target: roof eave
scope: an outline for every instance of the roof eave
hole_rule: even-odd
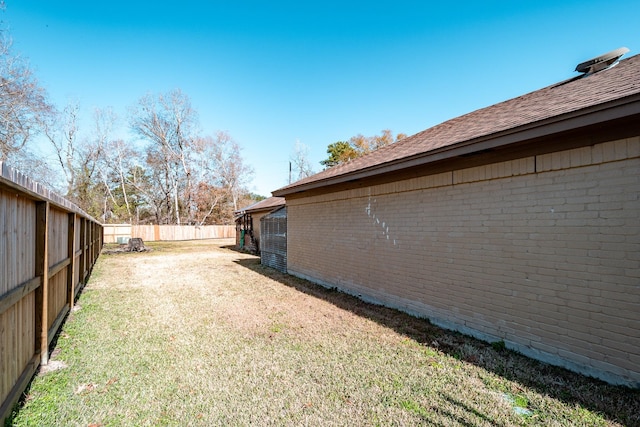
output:
[[[284,206],[284,202],[283,204],[279,204],[265,207],[261,207],[250,209],[243,209],[235,211],[234,210],[234,215],[238,215],[240,216],[245,214],[261,212],[269,212]]]
[[[477,152],[544,137],[630,116],[634,114],[640,114],[640,92],[631,96],[568,113],[514,128],[465,141],[416,155],[385,163],[368,168],[296,186],[275,190],[272,194],[279,197],[316,189],[328,186],[390,173],[413,167],[421,166],[431,163]]]

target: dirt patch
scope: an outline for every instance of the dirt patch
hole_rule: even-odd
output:
[[[142,252],[147,252],[153,250],[147,246],[137,247],[133,250],[128,244],[111,244],[104,247],[101,252],[102,255],[127,254]]]
[[[58,370],[67,368],[67,364],[61,361],[55,360],[49,360],[49,362],[45,365],[41,365],[39,371],[40,374],[45,374],[56,371]]]

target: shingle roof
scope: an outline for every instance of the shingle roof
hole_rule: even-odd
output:
[[[312,184],[316,187],[333,183],[337,178],[346,177],[358,172],[380,168],[385,165],[424,155],[445,148],[468,144],[480,139],[484,140],[497,135],[518,132],[525,128],[549,123],[553,119],[558,119],[632,96],[640,94],[640,54],[621,61],[615,67],[584,77],[571,79],[467,114],[447,121],[344,164],[330,168],[277,190],[273,194],[280,196],[303,190]]]
[[[285,205],[285,199],[282,197],[269,197],[239,210],[234,212],[235,214],[239,214],[255,212],[260,211],[268,211],[276,208]]]

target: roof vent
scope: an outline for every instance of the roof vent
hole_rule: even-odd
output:
[[[622,56],[630,50],[626,47],[622,47],[584,62],[577,65],[575,71],[587,74],[591,74],[608,68],[615,64],[619,59]]]

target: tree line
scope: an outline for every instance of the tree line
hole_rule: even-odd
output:
[[[246,190],[254,171],[243,160],[240,147],[227,132],[218,132],[213,135],[201,135],[198,130],[198,116],[188,96],[178,89],[165,93],[143,95],[130,109],[126,120],[132,139],[115,138],[113,134],[119,120],[111,108],[95,109],[89,129],[80,129],[80,105],[73,101],[60,110],[49,101],[46,90],[41,87],[26,61],[13,51],[11,38],[5,28],[0,28],[0,160],[60,193],[91,215],[105,223],[115,222],[200,225],[232,223],[234,210],[260,198]],[[43,140],[54,155],[54,159],[46,159],[42,147]]]
[[[360,134],[354,136],[346,140],[337,141],[328,145],[327,152],[328,157],[318,162],[326,169],[348,162],[354,159],[370,153],[378,149],[394,143],[408,136],[403,133],[399,133],[394,136],[393,132],[388,129],[383,129],[379,135],[367,136]],[[290,159],[290,177],[289,184],[293,179],[298,180],[316,174],[308,159],[309,151],[309,147],[297,141]]]
[[[45,89],[41,87],[25,59],[13,51],[11,37],[0,22],[0,160],[58,192],[104,223],[128,223],[183,224],[196,225],[233,223],[235,210],[264,198],[248,192],[247,187],[253,176],[253,169],[244,162],[239,144],[225,131],[203,136],[199,131],[198,115],[188,96],[178,89],[164,93],[143,95],[130,109],[126,118],[118,118],[112,108],[95,108],[90,126],[81,128],[81,106],[73,100],[61,109],[51,103]],[[320,162],[326,169],[369,153],[405,137],[402,133],[395,135],[389,130],[383,130],[380,135],[368,137],[357,135],[347,140],[328,144],[327,151],[328,157]],[[290,179],[302,179],[315,173],[308,160],[308,147],[298,141],[290,160]],[[124,119],[130,131],[130,140],[114,137],[114,131]],[[49,159],[43,152],[43,142],[54,155]],[[0,1],[0,12],[4,4]]]
[[[402,132],[394,136],[392,130],[386,129],[381,131],[380,135],[375,135],[367,137],[361,134],[352,137],[348,140],[338,141],[328,145],[327,150],[328,157],[320,162],[326,169],[352,160],[370,153],[378,149],[398,141],[408,136]]]

